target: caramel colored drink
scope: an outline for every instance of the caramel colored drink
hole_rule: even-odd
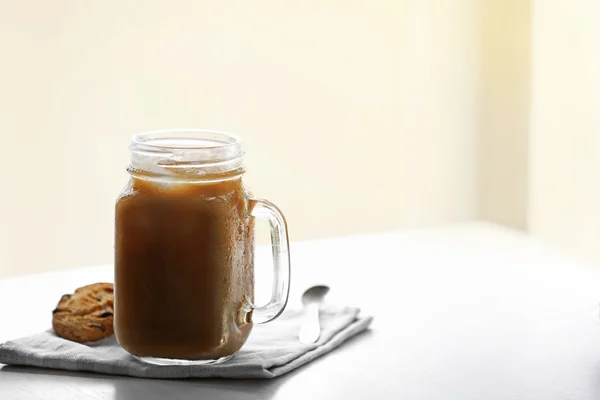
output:
[[[141,356],[192,359],[219,358],[237,352],[249,335],[253,323],[245,321],[243,306],[247,300],[252,301],[254,288],[253,247],[253,223],[248,214],[246,196],[240,179],[211,183],[159,185],[148,181],[133,179],[131,184],[120,197],[116,206],[116,246],[115,281],[118,288],[116,323],[120,343],[128,352]]]

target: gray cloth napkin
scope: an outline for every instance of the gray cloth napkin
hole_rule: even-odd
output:
[[[149,378],[202,378],[211,377],[234,378],[271,378],[279,376],[303,365],[331,351],[348,339],[367,329],[373,318],[360,316],[360,309],[350,307],[338,308],[329,307],[321,310],[321,335],[317,343],[306,345],[299,342],[298,335],[303,315],[300,311],[286,311],[276,320],[268,324],[255,326],[246,344],[233,358],[220,364],[210,365],[170,365],[166,366],[144,363],[121,348],[114,338],[91,344],[80,344],[57,337],[51,330],[31,336],[0,344],[0,363],[70,370],[92,371],[99,373]]]

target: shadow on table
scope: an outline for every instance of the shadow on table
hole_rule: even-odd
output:
[[[0,387],[11,384],[20,386],[27,385],[32,389],[23,391],[37,397],[44,388],[48,389],[48,385],[55,387],[61,387],[76,395],[92,391],[105,394],[105,398],[116,400],[149,399],[165,399],[174,400],[196,398],[219,399],[269,399],[277,393],[278,387],[293,376],[293,372],[279,378],[267,380],[263,379],[179,379],[175,380],[157,379],[143,379],[131,377],[97,374],[83,371],[79,372],[46,369],[23,366],[7,366],[0,367]]]
[[[328,358],[327,354],[295,370],[280,377],[272,379],[180,379],[173,380],[161,379],[145,379],[123,376],[98,374],[90,372],[45,369],[32,367],[7,365],[0,368],[0,386],[7,383],[15,383],[25,384],[33,388],[48,388],[49,384],[55,387],[70,388],[69,392],[78,393],[77,388],[82,388],[82,392],[95,391],[105,394],[104,398],[108,398],[113,400],[152,399],[163,399],[174,400],[194,398],[225,399],[270,399],[274,397],[281,386],[305,370],[310,365],[316,365]],[[359,345],[373,333],[368,330],[342,344],[341,349],[349,349]],[[331,357],[339,350],[335,349],[331,354]]]
[[[592,394],[591,398],[596,399],[600,399],[600,362],[596,364],[596,366],[594,372],[591,377],[591,394]]]

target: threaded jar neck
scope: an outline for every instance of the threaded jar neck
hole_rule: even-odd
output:
[[[131,152],[131,160],[128,170],[133,176],[150,179],[188,180],[197,180],[235,178],[244,172],[242,161],[244,155],[240,138],[235,135],[222,132],[193,129],[176,129],[144,132],[136,134],[132,138],[129,148]]]

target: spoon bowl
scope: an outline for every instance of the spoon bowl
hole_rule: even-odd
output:
[[[328,286],[322,285],[318,285],[309,288],[302,294],[302,301],[305,311],[305,317],[299,333],[299,338],[302,343],[307,344],[315,343],[318,339],[320,335],[319,308],[324,302],[324,300],[330,289]]]
[[[302,302],[304,306],[313,303],[322,304],[326,295],[327,295],[330,290],[329,286],[321,285],[316,285],[318,286],[313,286],[308,289],[303,293],[302,298]]]

